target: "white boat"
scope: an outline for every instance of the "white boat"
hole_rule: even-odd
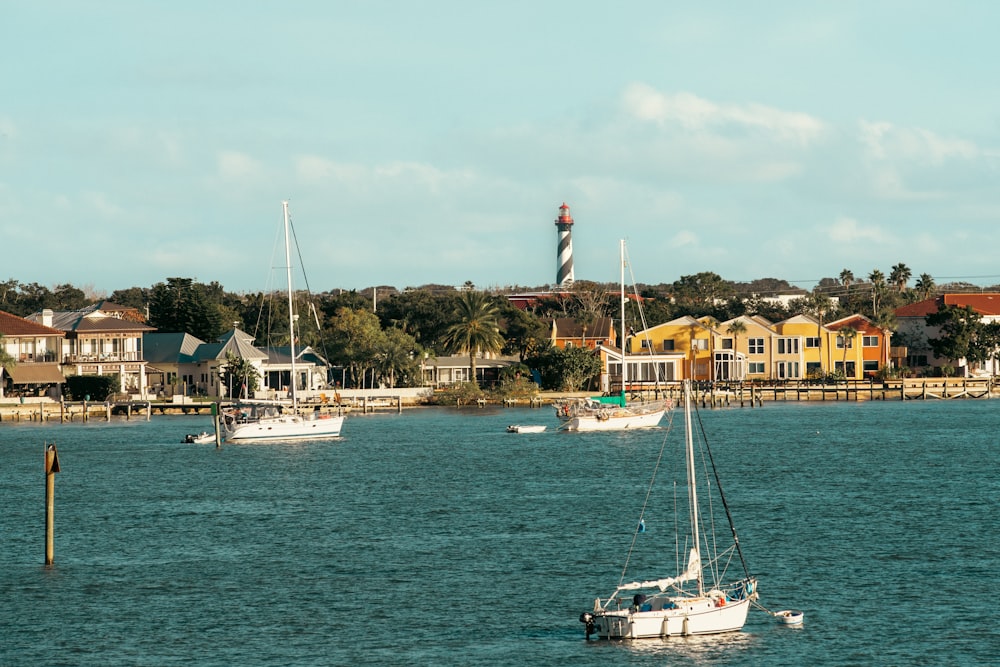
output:
[[[292,285],[288,201],[283,201],[284,230],[288,309],[291,369],[290,375],[291,398],[290,411],[279,405],[239,407],[225,415],[222,421],[227,442],[238,443],[327,439],[339,437],[345,417],[314,411],[302,417],[298,412],[295,340],[295,320]]]
[[[203,431],[198,434],[187,434],[185,438],[184,443],[204,444],[215,443],[215,434],[207,431]]]
[[[511,425],[507,427],[507,432],[512,433],[540,433],[546,430],[546,425]]]
[[[707,479],[698,484],[693,431],[690,382],[684,381],[684,390],[686,499],[676,513],[665,511],[665,517],[688,515],[684,525],[658,531],[641,516],[634,534],[626,563],[648,547],[658,561],[662,554],[675,552],[677,575],[626,582],[627,564],[613,593],[606,599],[596,599],[592,610],[582,613],[579,619],[586,625],[586,636],[596,635],[602,639],[635,639],[717,634],[742,630],[751,602],[757,599],[757,580],[749,574],[731,517],[716,476],[712,477],[711,486],[721,497],[722,503],[707,503],[706,492],[699,503],[699,490],[707,489]],[[708,532],[717,522],[707,521],[707,526],[699,526],[699,512],[711,517],[711,507],[718,509],[721,504],[729,521],[733,543],[727,547]],[[714,465],[707,443],[702,443],[708,455],[706,460],[698,459],[697,466]],[[731,574],[727,570],[741,566],[742,572]],[[665,451],[661,449],[657,462],[657,468]],[[652,535],[663,535],[665,539],[658,541]],[[654,498],[651,487],[647,498]],[[665,495],[675,497],[672,490]],[[689,549],[684,559],[684,549]]]
[[[557,418],[562,422],[559,429],[571,431],[610,431],[657,427],[669,405],[666,401],[628,402],[626,398],[628,383],[628,370],[625,329],[625,305],[626,301],[625,280],[625,243],[623,239],[620,243],[620,299],[621,325],[619,345],[622,358],[622,389],[619,396],[561,400],[553,403]]]
[[[786,625],[800,625],[803,623],[804,615],[802,611],[794,610],[781,610],[783,611],[774,612],[775,617],[779,623]]]

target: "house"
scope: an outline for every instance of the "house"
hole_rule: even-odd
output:
[[[742,315],[724,322],[715,324],[704,318],[706,325],[713,324],[710,330],[713,340],[710,346],[712,365],[710,381],[749,381],[771,379],[774,365],[775,346],[771,344],[775,333],[773,324],[764,317],[757,315]]]
[[[218,373],[213,373],[210,365],[206,366],[199,355],[199,351],[206,343],[195,336],[185,333],[166,333],[150,332],[143,336],[144,357],[149,365],[147,372],[148,388],[151,393],[159,397],[168,397],[176,395],[197,395],[218,396]]]
[[[988,361],[983,368],[971,367],[965,359],[953,360],[936,357],[928,340],[940,337],[940,328],[927,325],[926,316],[937,312],[943,306],[969,307],[981,316],[983,324],[1000,321],[1000,293],[948,293],[939,296],[903,306],[894,311],[897,323],[896,339],[906,348],[905,365],[910,368],[925,368],[940,372],[942,368],[957,365],[957,374],[963,376],[974,374],[996,375],[999,370],[996,356]]]
[[[665,323],[648,328],[631,336],[629,342],[630,365],[633,363],[632,358],[649,354],[657,358],[657,363],[664,363],[665,378],[676,380],[687,378],[708,380],[712,374],[711,354],[714,332],[710,318],[700,320],[687,315]],[[633,373],[630,367],[629,378],[639,378],[649,375],[649,369],[636,369],[637,373]],[[621,353],[615,353],[619,364]]]
[[[0,310],[0,351],[13,360],[13,364],[0,365],[0,399],[12,393],[42,395],[57,399],[61,394],[61,386],[65,379],[58,362],[64,336],[62,331]]]
[[[584,324],[573,318],[552,318],[549,324],[551,345],[563,349],[569,347],[582,347],[595,350],[600,346],[606,346],[617,345],[617,334],[614,328],[614,319],[606,317],[601,317],[588,324]]]
[[[831,354],[831,331],[816,318],[805,314],[799,314],[773,324],[774,335],[770,343],[772,355],[769,368],[769,379],[778,380],[797,380],[810,379],[824,376],[833,366]]]
[[[834,344],[841,358],[834,360],[833,370],[842,370],[848,379],[874,378],[877,373],[890,366],[890,354],[891,332],[877,326],[868,318],[858,313],[829,323],[826,327],[835,333]]]
[[[424,385],[437,388],[453,384],[471,381],[469,354],[438,357],[427,357],[421,364]],[[491,358],[477,358],[475,363],[476,380],[480,386],[494,386],[499,380],[500,372],[505,368],[519,364],[519,358],[514,356],[506,356]]]
[[[79,310],[71,311],[54,311],[45,309],[26,318],[47,327],[51,327],[64,333],[58,356],[64,375],[116,375],[119,379],[119,392],[144,396],[146,389],[146,362],[143,357],[142,342],[143,334],[155,329],[144,323],[144,319],[137,309],[123,306],[104,301]]]

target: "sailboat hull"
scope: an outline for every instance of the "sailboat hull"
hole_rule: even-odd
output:
[[[675,609],[664,609],[656,611],[634,611],[630,609],[596,612],[593,618],[594,633],[601,639],[640,639],[719,634],[740,631],[746,622],[750,599],[729,602],[720,607],[715,599],[703,598],[691,600],[686,600]]]
[[[652,428],[658,426],[666,410],[661,410],[645,413],[633,413],[626,410],[617,410],[603,414],[591,414],[574,416],[564,421],[561,429],[572,431],[612,431],[642,428]]]
[[[287,415],[262,419],[249,423],[237,424],[226,435],[226,441],[232,443],[254,443],[274,441],[286,441],[326,439],[339,437],[344,420],[343,416],[323,416],[313,419]]]

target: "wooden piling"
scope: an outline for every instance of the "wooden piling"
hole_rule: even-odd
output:
[[[54,443],[45,446],[45,471],[46,485],[45,508],[46,515],[45,532],[45,566],[51,566],[54,562],[54,475],[60,470],[56,446]]]

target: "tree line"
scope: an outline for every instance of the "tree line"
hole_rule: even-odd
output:
[[[582,388],[599,372],[584,349],[556,350],[549,345],[551,318],[572,318],[585,328],[603,316],[619,319],[619,285],[581,280],[569,288],[540,296],[525,311],[512,306],[503,291],[479,291],[469,282],[460,289],[435,284],[401,290],[386,286],[360,291],[333,290],[312,295],[301,290],[295,295],[297,319],[296,346],[311,346],[333,364],[344,368],[347,386],[410,386],[421,383],[421,362],[449,354],[469,354],[473,374],[478,352],[499,353],[518,357],[525,365],[515,371],[540,370],[547,389]],[[901,305],[929,298],[943,291],[983,291],[978,287],[960,282],[937,286],[929,274],[921,274],[911,287],[912,271],[900,262],[887,275],[877,268],[859,280],[848,268],[836,278],[823,278],[811,292],[772,277],[738,284],[709,271],[685,276],[670,284],[634,286],[639,299],[629,299],[625,327],[636,331],[686,315],[724,321],[743,315],[761,315],[774,323],[803,312],[827,323],[858,312],[887,330],[895,330],[893,311]],[[271,293],[232,293],[217,282],[201,283],[191,278],[171,277],[150,287],[132,287],[112,292],[106,300],[136,309],[159,332],[185,332],[210,343],[235,326],[255,336],[257,346],[283,346],[289,343],[287,298]],[[25,317],[43,310],[79,310],[101,299],[67,283],[52,288],[10,280],[0,283],[0,309]],[[986,333],[978,337],[955,325],[954,340],[991,340]],[[780,294],[799,294],[786,304],[766,298]],[[961,352],[962,345],[941,348],[945,356]],[[545,292],[547,288],[523,290]],[[635,307],[641,301],[642,313]]]

